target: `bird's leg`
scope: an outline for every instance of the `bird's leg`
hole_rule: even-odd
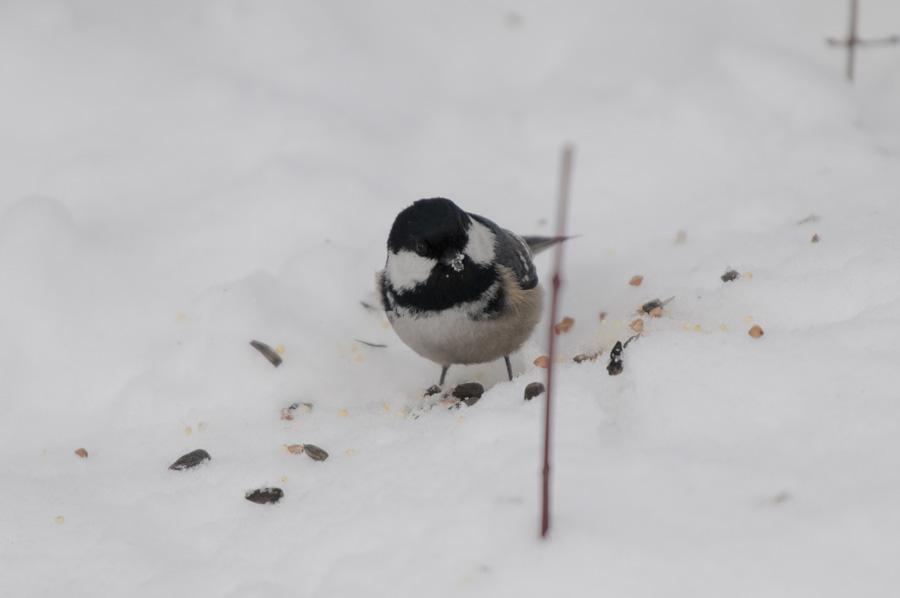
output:
[[[442,370],[440,378],[439,385],[441,388],[444,384],[446,374],[450,366],[448,365],[446,366],[442,366]]]
[[[503,357],[505,361],[509,379],[511,382],[513,379],[513,377],[511,365],[509,356],[508,355]]]

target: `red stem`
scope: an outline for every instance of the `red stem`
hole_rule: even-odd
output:
[[[563,249],[564,243],[560,242],[556,246],[554,273],[552,280],[552,292],[548,354],[549,362],[547,372],[545,424],[544,431],[544,459],[542,475],[543,486],[542,491],[542,510],[541,537],[546,538],[550,526],[549,485],[550,465],[551,398],[553,391],[552,378],[555,359],[555,324],[557,317],[558,294],[562,283],[561,274],[563,259]],[[574,149],[573,145],[567,145],[563,150],[558,201],[557,228],[557,238],[564,239],[566,231],[566,222],[573,155]]]

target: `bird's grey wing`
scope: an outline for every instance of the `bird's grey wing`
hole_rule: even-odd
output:
[[[532,236],[523,236],[522,238],[529,247],[533,256],[538,254],[559,242],[564,241],[573,237],[554,237]]]
[[[468,214],[474,219],[489,228],[495,234],[495,250],[497,263],[510,269],[516,277],[517,281],[523,290],[533,289],[538,283],[538,277],[532,258],[532,252],[527,242],[521,236],[500,227],[493,222],[483,217],[473,214]]]

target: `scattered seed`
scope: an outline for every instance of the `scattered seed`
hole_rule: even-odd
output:
[[[399,419],[405,419],[407,416],[407,414],[403,411],[398,411],[396,414]]]
[[[782,504],[786,502],[792,498],[791,494],[787,491],[783,491],[772,498],[772,504]]]
[[[812,243],[818,243],[820,240],[820,238],[818,234],[814,234],[811,240]]]
[[[285,495],[282,489],[275,487],[269,487],[267,488],[257,489],[247,493],[245,496],[246,500],[259,504],[276,503]]]
[[[564,317],[562,321],[555,325],[555,333],[558,335],[562,333],[567,332],[571,329],[574,324],[574,319],[568,317]]]
[[[623,351],[630,344],[640,338],[640,334],[630,337],[623,345],[619,340],[610,353],[610,360],[607,368],[609,375],[619,375],[623,370]]]
[[[610,353],[610,360],[607,367],[608,373],[612,376],[619,375],[623,370],[622,354],[623,348],[621,341],[617,341]]]
[[[762,329],[759,325],[754,325],[748,332],[751,337],[759,339],[764,333]]]
[[[441,392],[441,388],[437,385],[433,385],[426,389],[424,396],[432,396]]]
[[[64,523],[65,519],[63,515],[59,515],[55,517],[55,520],[57,524],[61,524]]]
[[[388,403],[383,403],[382,408],[383,410],[388,411],[390,410],[390,404]]]
[[[201,448],[181,456],[176,462],[169,466],[169,470],[180,470],[193,468],[207,461],[211,460],[210,454]]]
[[[592,354],[585,354],[583,353],[575,356],[573,359],[576,363],[582,363],[586,361],[595,361],[602,351],[599,351]]]
[[[287,476],[282,476],[281,479],[282,482],[287,482],[288,480]]]
[[[643,281],[644,277],[640,275],[635,275],[630,279],[629,284],[632,286],[640,286]]]
[[[292,403],[290,406],[286,407],[281,410],[281,419],[289,421],[294,419],[294,411],[300,407],[300,403]]]
[[[701,326],[698,324],[694,326],[693,329],[696,332],[700,332],[701,330]]]
[[[355,450],[352,448],[350,448],[345,451],[345,453],[346,455],[351,456],[355,455]]]
[[[192,433],[192,428],[189,426],[185,428],[185,434],[187,435],[191,435]]]
[[[283,361],[280,355],[268,345],[262,342],[255,340],[253,340],[249,343],[271,362],[273,366],[278,367]]]
[[[747,279],[751,279],[752,278],[752,274],[750,272],[746,272],[743,274],[743,278]]]
[[[662,308],[673,300],[675,296],[673,296],[663,301],[658,298],[647,302],[640,306],[639,311],[650,315],[653,317],[660,317],[662,312]]]
[[[303,451],[312,459],[316,461],[323,461],[327,459],[329,455],[326,451],[314,445],[310,444],[303,444],[302,447]]]
[[[689,330],[692,328],[692,324],[689,322],[685,322],[683,325],[683,329],[685,330]]]
[[[458,385],[452,390],[451,395],[465,403],[466,405],[471,406],[475,404],[482,396],[484,392],[484,387],[479,383],[475,382],[471,382]]]
[[[74,453],[78,456],[82,458],[86,458],[88,457],[88,453],[85,448],[80,448],[74,451]]]
[[[542,355],[535,359],[533,363],[538,367],[547,368],[549,367],[549,357]]]
[[[653,310],[657,308],[661,308],[662,303],[659,299],[655,299],[642,304],[637,310],[642,313],[649,314]]]
[[[607,320],[608,313],[604,311],[601,311],[599,314],[599,318],[601,322],[605,322],[606,318]]]
[[[752,316],[746,316],[745,318],[745,322],[749,323],[750,322],[754,319],[753,318]]]
[[[459,424],[460,423],[463,423],[465,421],[465,417],[464,416],[460,416],[458,419]]]
[[[534,398],[541,395],[545,392],[545,387],[542,383],[538,382],[532,382],[525,387],[524,394],[524,400],[529,401]]]
[[[735,280],[741,276],[741,274],[735,270],[730,269],[721,276],[721,280],[724,282],[729,282]]]
[[[644,324],[643,319],[639,318],[631,322],[630,327],[633,331],[638,332],[643,332],[644,328]]]
[[[727,326],[724,324],[722,324],[718,327],[723,331],[727,331]]]
[[[348,415],[348,411],[346,410],[342,410],[338,412],[338,416],[341,417],[347,417]]]
[[[298,455],[304,452],[304,446],[299,444],[294,444],[286,447],[287,452],[293,454]]]

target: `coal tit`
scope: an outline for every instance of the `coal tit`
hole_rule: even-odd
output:
[[[485,363],[504,357],[510,381],[512,374],[509,356],[521,347],[530,336],[541,317],[543,294],[532,259],[533,255],[561,240],[553,237],[522,237],[500,227],[485,217],[463,211],[449,199],[433,198],[416,201],[397,216],[388,237],[386,267],[377,274],[376,288],[390,324],[402,341],[420,355],[442,366],[441,386],[451,365]]]

